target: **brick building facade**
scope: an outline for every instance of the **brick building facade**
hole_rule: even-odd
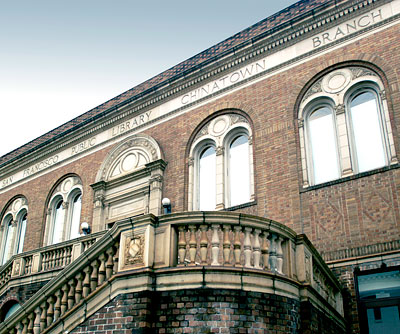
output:
[[[399,0],[302,0],[39,138],[0,158],[0,199],[1,225],[0,312],[3,322],[0,333],[341,333],[377,333],[399,329],[400,287],[400,177],[398,164],[400,112]],[[171,213],[165,213],[162,201],[165,197],[171,201]]]

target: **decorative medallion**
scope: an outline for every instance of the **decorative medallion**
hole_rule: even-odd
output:
[[[341,91],[347,87],[350,82],[352,78],[352,74],[350,70],[348,69],[341,69],[332,72],[325,76],[322,81],[322,88],[325,92],[330,93],[337,93]]]

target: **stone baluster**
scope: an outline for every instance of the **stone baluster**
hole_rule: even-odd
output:
[[[59,250],[58,249],[59,258],[58,262],[58,266],[63,266],[64,268],[67,264],[66,262],[67,252],[67,248],[69,247],[65,247]]]
[[[23,330],[23,326],[24,327],[22,322],[19,322],[16,326],[17,334],[22,334]]]
[[[67,310],[68,304],[68,285],[66,284],[64,284],[62,288],[62,292],[61,307],[61,316],[64,315]]]
[[[85,274],[83,284],[83,297],[85,298],[89,295],[90,291],[90,270],[91,272],[90,266],[88,266],[84,268],[84,272]]]
[[[37,306],[35,309],[34,314],[35,314],[34,318],[33,331],[34,334],[39,334],[41,330],[40,325],[41,327],[41,310],[40,306]],[[28,334],[29,332],[29,326],[28,328]]]
[[[251,242],[250,233],[252,232],[252,228],[248,227],[245,227],[244,232],[244,252],[243,250],[245,262],[244,265],[246,267],[251,267],[251,257],[252,253]]]
[[[60,264],[61,254],[62,250],[57,249],[55,250],[54,251],[54,264],[53,268],[56,268],[60,266]]]
[[[268,241],[268,237],[269,233],[264,231],[261,236],[262,238],[262,245],[261,250],[264,267],[266,270],[270,268],[269,265],[269,252]]]
[[[59,268],[61,266],[65,266],[65,262],[64,261],[66,257],[66,248],[62,248],[57,251],[58,255],[58,264]]]
[[[42,271],[46,271],[47,267],[47,253],[42,253],[42,264],[41,262]]]
[[[283,254],[282,245],[283,239],[280,237],[279,236],[276,240],[276,256],[277,260],[276,270],[279,274],[283,274]]]
[[[253,232],[253,245],[254,263],[254,268],[257,269],[261,269],[260,261],[261,257],[261,248],[259,238],[259,236],[261,232],[259,229],[255,229]]]
[[[240,267],[241,265],[241,242],[240,238],[242,229],[241,226],[234,226],[234,251],[235,267]]]
[[[219,260],[219,250],[220,242],[218,230],[219,230],[219,225],[215,224],[214,224],[212,226],[212,241],[211,239],[212,251],[211,249],[212,260],[211,264],[212,266],[216,266],[220,265]]]
[[[80,272],[79,272],[76,277],[77,282],[75,292],[75,302],[76,304],[80,303],[81,297],[82,299],[83,281],[83,274]]]
[[[118,271],[118,270],[119,252],[118,254],[119,246],[119,242],[116,242],[114,246],[115,247],[111,247],[113,250],[113,274],[117,273]]]
[[[184,265],[185,263],[186,251],[186,235],[185,237],[186,231],[186,227],[184,226],[179,226],[178,229],[179,233],[178,248],[178,253],[179,259],[178,263],[181,265]]]
[[[73,278],[68,281],[69,288],[68,297],[68,310],[70,310],[75,304],[75,289],[76,285],[75,282],[75,278],[74,280]]]
[[[223,251],[224,265],[230,265],[230,256],[231,246],[231,242],[229,237],[230,227],[229,225],[223,225]]]
[[[61,291],[60,289],[56,291],[55,294],[56,299],[54,309],[54,321],[55,321],[60,317],[61,313],[61,305],[62,293],[62,289]]]
[[[53,269],[55,266],[55,251],[51,251],[50,253],[49,251],[49,258],[48,269]]]
[[[41,332],[46,328],[47,322],[47,302],[45,301],[41,303],[40,308],[41,309],[40,314],[40,332]]]
[[[197,250],[196,230],[196,225],[189,225],[190,236],[189,245],[189,251],[190,265],[194,265],[196,264],[195,262]]]
[[[34,322],[36,318],[35,317],[35,312],[33,312],[29,314],[28,317],[29,323],[28,321],[27,333],[30,334],[34,334]],[[40,326],[40,315],[39,317],[39,321],[38,325]],[[40,308],[39,309],[40,311]]]
[[[26,316],[22,321],[23,326],[22,333],[23,334],[27,334],[28,332],[28,328],[29,320]]]
[[[47,312],[47,319],[46,324],[48,328],[53,322],[54,312],[54,308],[55,298],[52,296],[47,299],[47,301],[49,306]]]
[[[71,263],[72,251],[72,247],[68,247],[66,251],[66,265],[67,265]]]
[[[105,253],[102,253],[99,257],[100,264],[99,268],[98,279],[98,285],[102,285],[105,279],[106,275],[106,257]]]
[[[113,272],[113,265],[114,267],[113,258],[113,247],[111,247],[106,250],[107,257],[106,268],[106,278],[107,280],[112,276]]]
[[[274,272],[276,272],[277,268],[277,258],[276,253],[277,255],[276,248],[276,240],[277,236],[274,234],[270,234],[270,245],[269,262],[270,270]]]
[[[98,282],[98,272],[99,264],[97,260],[94,260],[91,264],[92,270],[90,280],[90,291],[92,292],[96,290]]]
[[[200,251],[201,263],[202,265],[206,265],[207,264],[207,260],[208,242],[207,234],[208,226],[206,225],[201,225],[200,228],[201,232],[200,245]]]
[[[53,264],[52,268],[56,268],[60,266],[59,262],[60,256],[60,250],[56,249],[53,252]]]

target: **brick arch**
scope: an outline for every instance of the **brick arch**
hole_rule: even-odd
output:
[[[293,112],[294,120],[297,121],[297,112],[304,95],[311,86],[319,79],[328,73],[337,69],[350,66],[360,66],[368,68],[377,73],[382,81],[388,94],[389,108],[392,119],[393,110],[393,106],[390,95],[398,91],[398,85],[391,85],[391,83],[395,83],[399,81],[398,76],[394,68],[386,61],[382,58],[376,55],[367,53],[361,53],[357,55],[353,54],[345,54],[335,57],[333,57],[320,63],[314,67],[315,71],[308,76],[303,77],[300,83],[294,85],[295,89],[287,95],[290,101],[295,101]]]
[[[0,224],[1,224],[5,214],[7,211],[7,210],[14,201],[19,198],[22,198],[26,200],[26,204],[28,205],[28,201],[27,197],[21,194],[17,194],[7,201],[5,205],[1,208],[0,215]]]
[[[0,305],[0,321],[3,322],[6,315],[12,306],[16,304],[21,305],[21,302],[14,296],[9,296],[2,301]]]

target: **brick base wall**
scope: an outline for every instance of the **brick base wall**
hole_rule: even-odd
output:
[[[106,334],[111,333],[115,334],[180,333],[246,333],[250,334],[273,333],[303,333],[334,334],[343,332],[310,304],[304,303],[285,297],[261,293],[232,290],[195,289],[191,290],[160,292],[145,292],[124,294],[117,297],[75,329],[71,333],[75,334],[90,333]]]

